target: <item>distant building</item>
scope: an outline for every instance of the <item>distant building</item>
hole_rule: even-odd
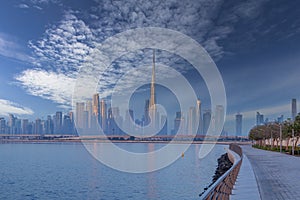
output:
[[[105,99],[101,99],[100,106],[100,123],[99,123],[102,128],[102,129],[105,133],[107,130],[107,111],[106,104],[104,100]]]
[[[184,134],[184,119],[181,112],[176,112],[176,117],[174,121],[174,134],[177,134],[177,132],[180,136],[180,134]]]
[[[41,119],[37,118],[35,121],[34,132],[34,134],[43,134],[42,127],[42,123]]]
[[[242,116],[243,118],[242,114],[238,113],[236,116],[236,136],[241,136],[242,134]]]
[[[59,112],[56,112],[55,116],[54,127],[54,131],[56,134],[60,134],[62,131],[62,120],[63,122],[62,116],[62,112],[58,111]]]
[[[161,123],[162,128],[159,132],[159,135],[167,135],[168,133],[168,122],[167,117],[166,115],[162,115],[160,119],[161,119],[160,125]]]
[[[279,123],[283,123],[284,119],[284,115],[281,115],[281,116],[277,118],[277,122]]]
[[[295,120],[297,113],[297,104],[296,99],[292,99],[291,106],[292,114],[291,112],[292,116],[291,117],[293,121]]]
[[[199,124],[195,124],[197,131],[196,129],[197,133],[198,134],[202,134],[203,130],[203,124],[201,110],[201,101],[198,99],[196,103],[196,112],[195,110],[196,114],[195,112],[196,116],[196,122]]]
[[[216,107],[214,121],[215,119],[214,127],[214,131],[218,131],[216,132],[221,133],[223,130],[224,120],[225,114],[224,107],[221,105],[217,105]]]
[[[92,102],[91,100],[87,100],[86,103],[85,107],[85,111],[87,111],[87,127],[85,128],[89,128],[89,129],[93,127],[92,122],[93,124],[93,109]]]
[[[85,106],[83,102],[77,102],[76,105],[76,128],[78,129],[82,129],[84,126],[84,110],[85,110],[84,108]]]
[[[93,97],[93,114],[96,119],[96,122],[99,123],[100,121],[100,105],[99,94],[94,94]]]
[[[196,133],[196,108],[194,107],[190,107],[188,115],[187,124],[188,122],[187,127],[187,131],[188,135],[195,135]]]
[[[29,120],[27,119],[23,119],[22,122],[22,132],[21,130],[22,134],[29,134],[28,126],[29,124]]]
[[[203,115],[203,134],[206,134],[209,128],[209,127],[211,120],[211,112],[210,110],[206,110],[204,114]]]
[[[260,125],[264,124],[264,115],[262,114],[259,113],[261,112],[257,112],[256,117],[256,124],[257,126]]]
[[[63,131],[61,131],[65,134],[73,134],[73,125],[71,119],[69,115],[64,115],[63,124]]]
[[[2,117],[0,117],[0,133],[2,134],[6,133],[6,120]]]
[[[151,100],[147,99],[145,101],[144,111],[144,115],[143,124],[145,126],[149,124],[150,122],[149,107],[150,101]]]

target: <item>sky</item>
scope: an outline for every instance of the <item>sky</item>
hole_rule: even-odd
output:
[[[12,0],[0,3],[0,116],[6,116],[11,113],[21,118],[43,118],[58,111],[68,112],[71,108],[73,92],[78,74],[82,66],[88,64],[98,64],[89,59],[99,44],[116,34],[132,29],[150,27],[167,28],[184,34],[196,41],[203,46],[215,63],[222,77],[226,91],[227,109],[226,122],[224,128],[230,135],[235,133],[235,116],[239,111],[243,116],[243,134],[247,135],[249,130],[256,122],[256,111],[260,112],[272,121],[283,114],[285,118],[291,117],[291,99],[295,98],[300,101],[300,45],[300,2],[296,1],[272,0],[243,1],[223,0],[189,0],[185,1],[169,0],[140,1],[134,0],[122,1],[80,0]],[[148,80],[149,75],[142,70],[151,67],[152,51],[147,48],[136,52],[130,53],[116,60],[101,78],[98,88],[101,97],[108,97],[121,77],[128,71],[132,70],[132,79],[127,79],[126,86],[142,80]],[[167,52],[158,50],[156,54],[158,63],[157,74],[158,79],[172,78],[172,74],[159,67],[159,63],[171,66],[182,74],[190,82],[202,104],[202,110],[210,109],[211,102],[207,88],[201,76],[195,75],[193,67],[183,59]],[[174,97],[167,92],[158,89],[157,96],[164,94]],[[172,112],[171,106],[161,99],[162,103]],[[127,90],[123,85],[120,90]],[[139,66],[148,66],[143,68]]]

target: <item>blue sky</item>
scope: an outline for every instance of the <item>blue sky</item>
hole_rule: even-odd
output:
[[[96,0],[75,1],[45,0],[33,0],[21,1],[14,0],[2,2],[0,10],[0,116],[6,116],[10,112],[22,118],[34,119],[38,117],[42,118],[58,110],[69,111],[74,82],[80,67],[94,47],[95,43],[100,43],[107,38],[128,29],[152,26],[166,28],[182,32],[195,40],[203,46],[214,60],[222,76],[225,86],[227,98],[227,117],[225,128],[230,134],[234,132],[234,116],[238,111],[244,115],[243,131],[245,135],[255,123],[255,115],[257,110],[272,120],[284,113],[285,118],[290,117],[291,109],[290,103],[292,98],[300,99],[299,81],[300,69],[300,3],[296,1],[270,0],[246,1],[200,0],[178,1],[153,1],[145,2],[132,0],[128,1],[115,1],[111,2]],[[194,85],[202,81],[200,77],[194,77],[191,68],[179,61],[176,65]],[[203,103],[203,109],[208,109],[210,105],[209,97],[205,88],[200,87],[198,94]],[[116,81],[118,72],[114,69],[105,81],[109,85]],[[158,53],[158,61],[163,61],[164,52]],[[101,91],[103,95],[110,90],[108,86]]]

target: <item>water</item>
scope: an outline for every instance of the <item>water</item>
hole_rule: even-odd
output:
[[[171,165],[161,170],[151,173],[137,174],[133,174],[116,171],[102,164],[91,156],[80,143],[48,143],[36,144],[25,143],[21,144],[0,144],[0,199],[62,199],[160,199],[199,199],[198,195],[202,192],[204,187],[210,183],[217,164],[217,158],[225,152],[224,145],[216,145],[212,152],[206,158],[199,160],[198,155],[200,144],[193,144],[186,152],[184,158],[181,158]],[[122,143],[118,145],[128,148],[145,149],[145,146],[153,144]],[[154,144],[159,146],[163,144]]]

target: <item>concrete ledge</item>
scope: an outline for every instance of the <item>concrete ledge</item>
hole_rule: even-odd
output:
[[[254,172],[250,163],[246,155],[243,155],[243,161],[237,178],[236,183],[233,189],[232,194],[229,199],[235,200],[252,199],[258,200],[262,200],[261,199],[257,183]]]

